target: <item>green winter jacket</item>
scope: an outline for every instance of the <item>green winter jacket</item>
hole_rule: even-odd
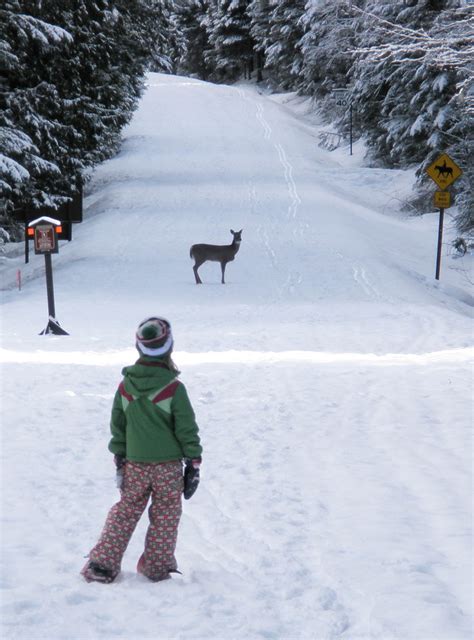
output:
[[[184,386],[163,361],[155,357],[142,356],[137,363],[122,370],[123,379],[114,397],[111,419],[111,429],[112,437],[109,444],[109,449],[112,453],[126,456],[128,460],[139,462],[163,462],[181,459],[185,457],[194,458],[201,456],[202,451],[193,409]]]

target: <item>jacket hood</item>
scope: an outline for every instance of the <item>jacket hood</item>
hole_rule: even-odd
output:
[[[171,371],[162,359],[151,357],[142,357],[133,365],[125,367],[122,371],[126,391],[135,396],[147,395],[153,391],[159,389],[167,384],[177,377],[177,372]]]

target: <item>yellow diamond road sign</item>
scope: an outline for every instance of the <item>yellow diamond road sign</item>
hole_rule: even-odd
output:
[[[437,158],[426,170],[428,174],[431,178],[441,189],[445,189],[461,176],[463,172],[453,160],[446,154],[443,154]]]

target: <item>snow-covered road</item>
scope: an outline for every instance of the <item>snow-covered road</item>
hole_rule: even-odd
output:
[[[53,257],[57,315],[70,337],[37,336],[47,321],[41,257],[33,256],[27,267],[14,257],[3,262],[2,345],[2,631],[7,640],[136,640],[144,638],[222,640],[333,640],[468,640],[472,630],[471,516],[472,446],[471,368],[472,324],[467,260],[444,256],[441,284],[433,282],[436,219],[406,219],[395,206],[413,175],[408,172],[364,168],[360,157],[327,152],[317,146],[319,128],[280,96],[266,97],[250,86],[217,86],[189,79],[151,74],[148,89],[125,135],[121,153],[98,168],[87,191],[85,222],[74,227],[73,239]],[[121,580],[109,586],[82,583],[78,573],[116,495],[111,457],[107,451],[109,412],[121,367],[134,361],[133,334],[138,321],[154,312],[170,318],[175,332],[176,360],[195,406],[205,449],[201,488],[185,506],[177,550],[182,576],[162,584],[151,584],[133,572],[147,522],[141,522],[126,555]],[[230,229],[244,229],[241,250],[227,268],[224,287],[216,263],[201,267],[202,286],[195,286],[188,247],[195,242],[231,243]],[[13,288],[17,268],[22,269],[25,286],[20,293]]]

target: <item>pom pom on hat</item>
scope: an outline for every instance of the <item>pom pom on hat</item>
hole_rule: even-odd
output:
[[[171,352],[173,345],[173,340],[170,323],[165,319],[157,317],[151,317],[141,322],[136,333],[136,346],[139,352],[145,355],[154,356],[164,356]]]

